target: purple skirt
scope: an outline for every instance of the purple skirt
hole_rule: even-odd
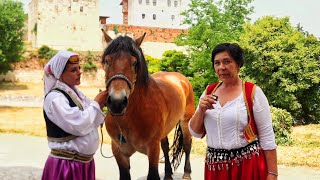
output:
[[[89,162],[86,163],[72,160],[68,160],[57,158],[50,156],[49,156],[46,162],[44,167],[42,176],[42,180],[95,180],[95,164],[93,159]]]

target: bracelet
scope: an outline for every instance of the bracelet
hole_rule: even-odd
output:
[[[278,176],[278,173],[273,172],[269,171],[268,170],[268,174],[275,175],[273,176]]]

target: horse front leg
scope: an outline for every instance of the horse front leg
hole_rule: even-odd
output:
[[[165,160],[165,175],[164,180],[173,180],[172,175],[172,170],[169,157],[169,142],[167,136],[165,138],[161,140],[161,148],[162,148]]]
[[[129,156],[127,156],[120,151],[119,146],[112,142],[112,151],[117,162],[119,170],[120,176],[119,174],[119,179],[122,180],[131,180],[130,169],[130,161]]]
[[[147,180],[160,180],[160,178],[158,168],[158,164],[160,152],[160,145],[159,141],[154,142],[156,143],[150,143],[148,149],[147,154],[149,162],[149,169],[148,173]]]

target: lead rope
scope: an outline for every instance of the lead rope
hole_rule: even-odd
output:
[[[103,124],[101,124],[100,127],[101,136],[102,138],[100,147],[100,151],[101,155],[105,158],[111,158],[115,156],[113,155],[109,156],[105,156],[102,151],[103,140],[104,138],[103,139],[103,134],[102,130]]]
[[[103,139],[103,134],[102,130],[103,124],[100,125],[101,139],[100,152],[103,157],[106,158],[110,158],[114,157],[114,155],[119,153],[120,151],[120,147],[122,144],[122,139],[120,139],[120,146],[118,147],[118,151],[114,154],[110,156],[105,156],[102,151]],[[120,127],[118,123],[117,121],[117,123],[118,127],[120,131],[121,136],[122,138],[122,134],[123,135]]]

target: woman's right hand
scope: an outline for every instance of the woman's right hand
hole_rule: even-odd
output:
[[[201,98],[199,104],[199,112],[200,110],[203,114],[206,110],[210,109],[213,109],[214,108],[213,105],[214,103],[215,105],[218,98],[218,96],[213,95],[209,94],[211,95],[206,95],[202,97]]]
[[[104,105],[105,106],[108,95],[108,93],[105,89],[104,91],[100,91],[94,99],[94,101],[96,101],[99,105],[101,110],[102,108],[103,110]]]

